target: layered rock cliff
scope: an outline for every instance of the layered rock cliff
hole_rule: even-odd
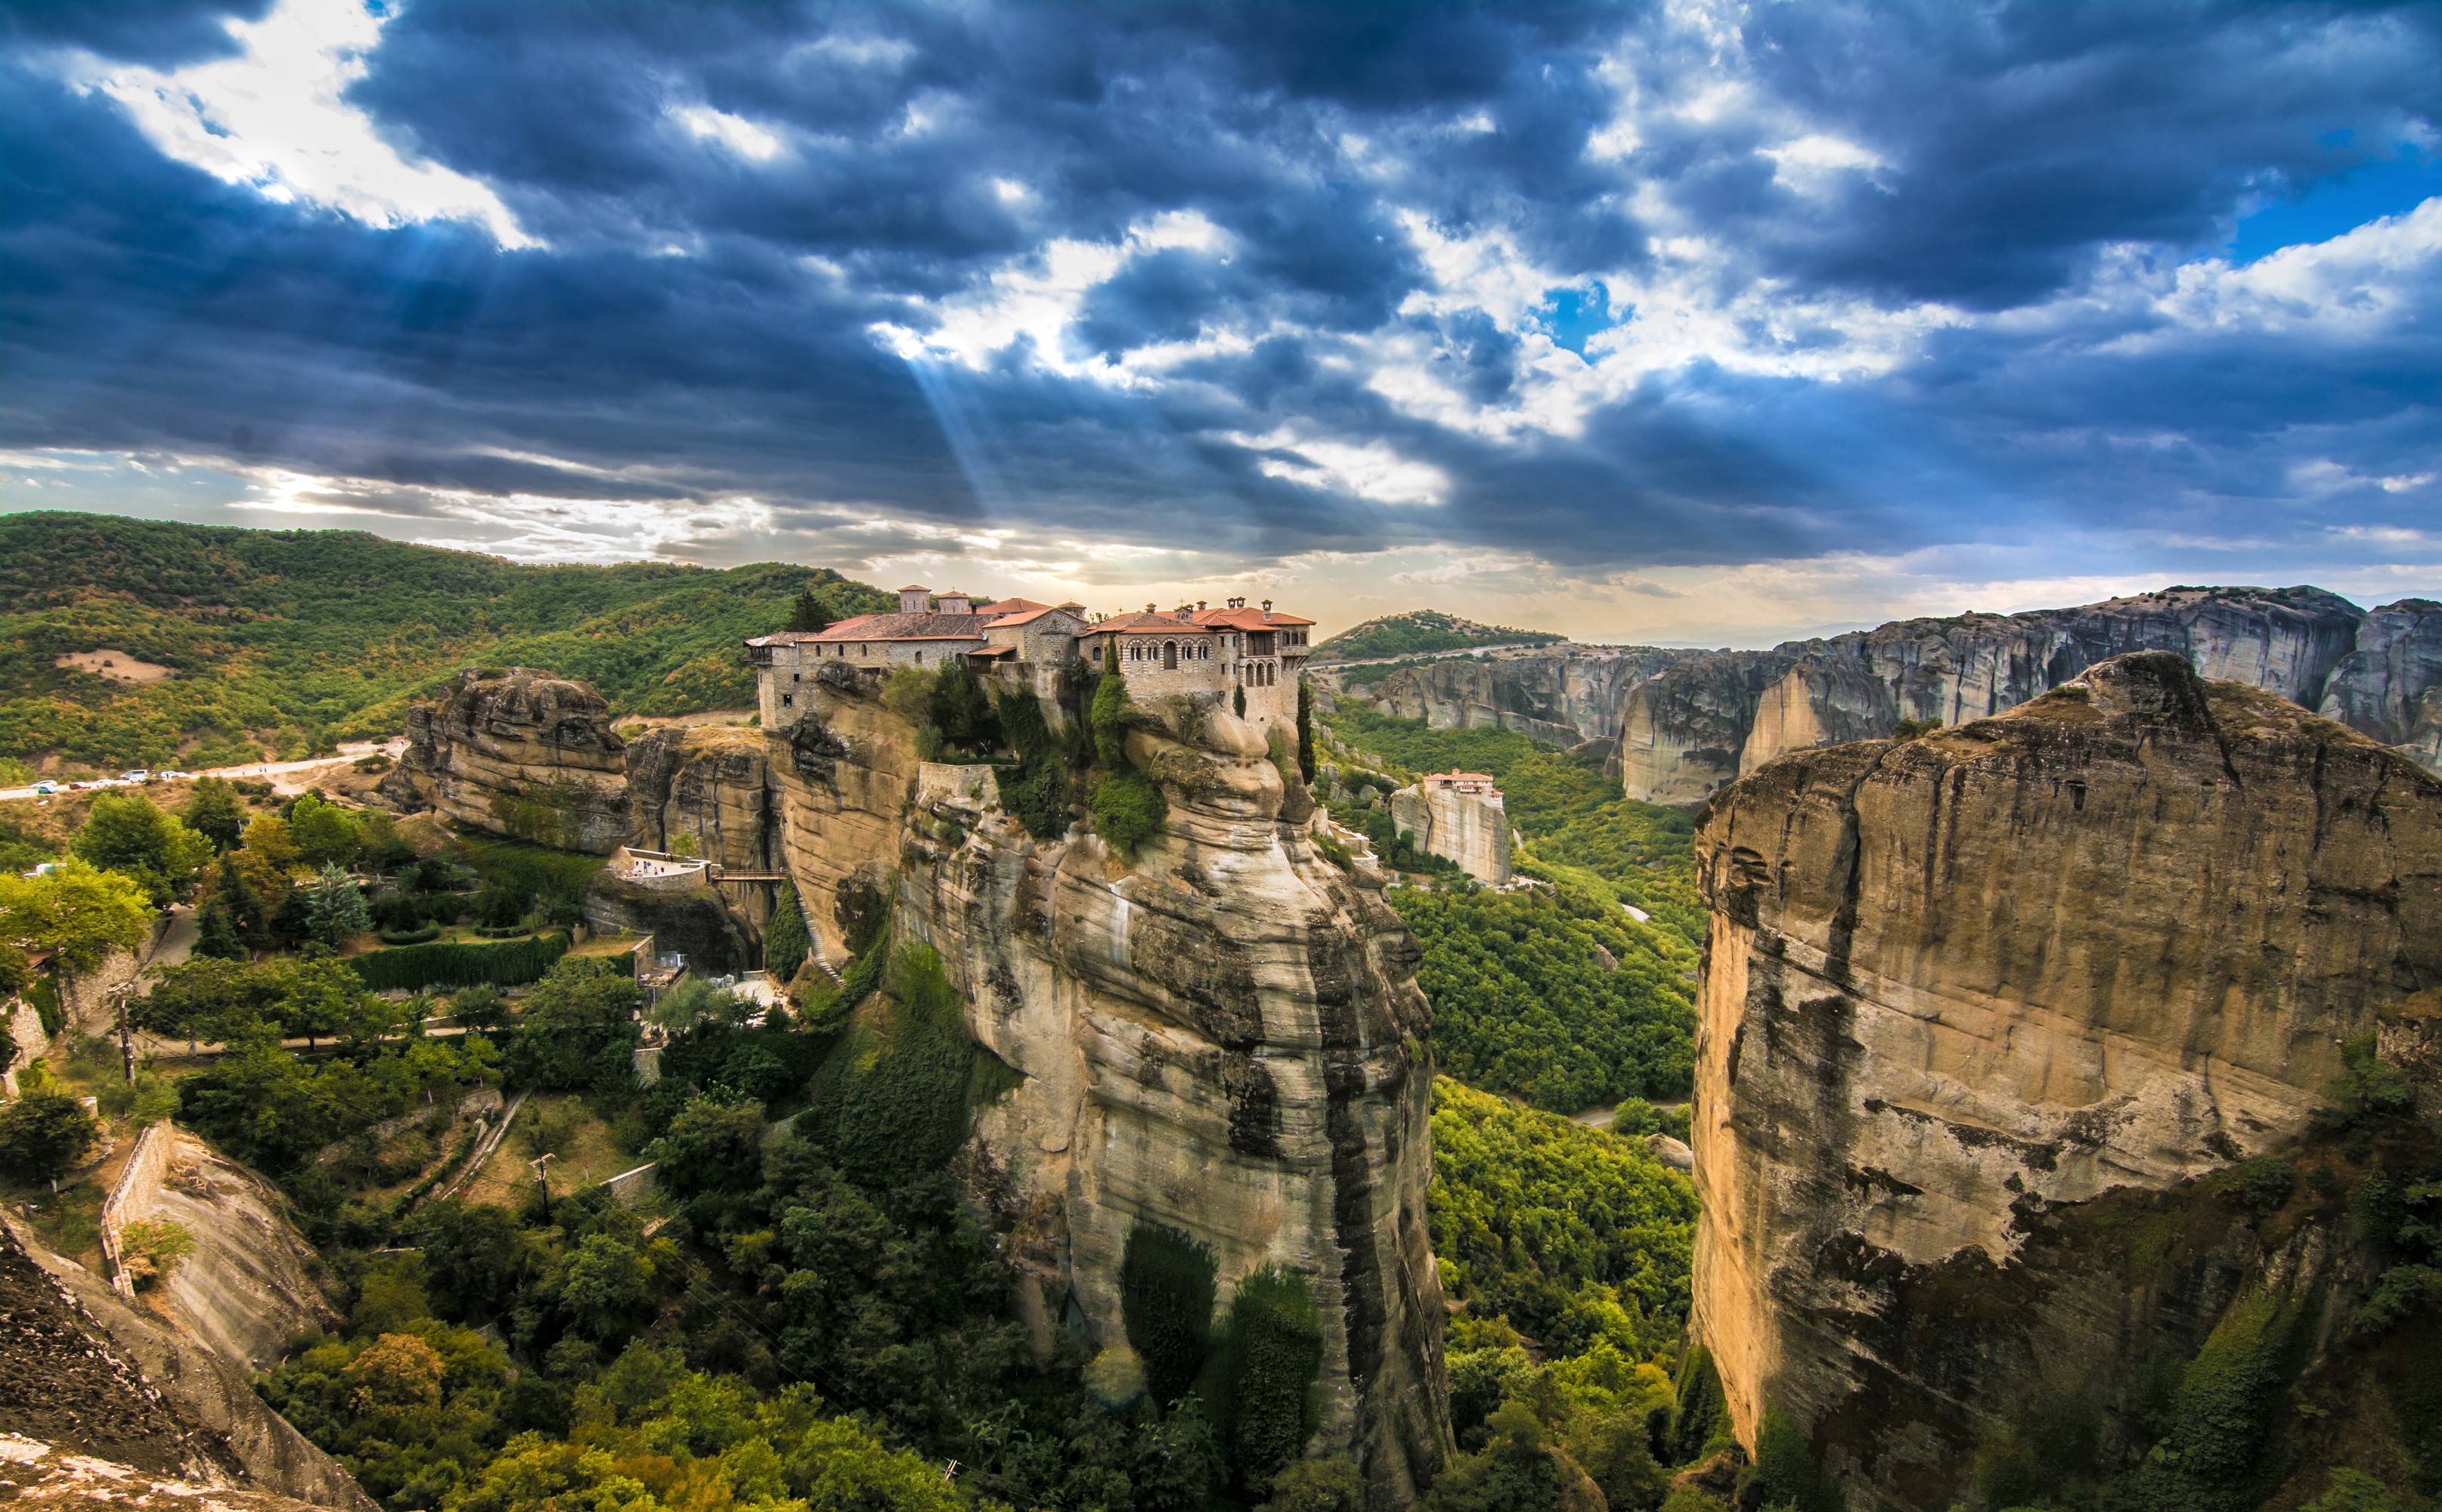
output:
[[[2327,680],[2320,712],[2402,752],[2431,771],[2442,772],[2442,603],[2412,598],[2373,610],[2359,627],[2355,650],[2340,662]]]
[[[1622,711],[1614,766],[1630,797],[1687,805],[1789,751],[1892,735],[1903,719],[1957,724],[2021,704],[2108,658],[2145,648],[2178,651],[2205,677],[2241,682],[2312,709],[2322,703],[2333,669],[2356,649],[2362,610],[2321,589],[2176,588],[2072,609],[1893,622],[1876,629],[1754,651],[1720,652],[1682,662],[1630,690]]]
[[[1492,651],[1401,669],[1356,690],[1385,712],[1401,718],[1423,719],[1435,729],[1491,727],[1513,729],[1551,743],[1571,746],[1613,738],[1630,691],[1668,667],[1708,653],[1653,647],[1563,645],[1527,649]],[[1338,688],[1350,669],[1317,668],[1315,675]]]
[[[914,759],[914,730],[879,701],[869,678],[826,667],[803,723],[771,736],[786,857],[827,950],[834,953],[889,898],[895,933],[933,944],[967,998],[969,1029],[1024,1080],[980,1117],[969,1172],[974,1190],[1015,1223],[1022,1309],[1044,1330],[1065,1325],[1103,1347],[1124,1340],[1117,1277],[1131,1230],[1140,1223],[1172,1226],[1212,1247],[1223,1296],[1261,1264],[1308,1277],[1325,1321],[1321,1450],[1357,1457],[1376,1507],[1410,1506],[1449,1447],[1438,1279],[1427,1238],[1425,1202],[1430,1175],[1428,1008],[1413,980],[1417,947],[1389,908],[1318,855],[1259,731],[1215,707],[1180,712],[1174,727],[1132,732],[1130,754],[1161,786],[1172,807],[1166,829],[1129,862],[1083,831],[1044,844],[1002,811],[988,769],[929,767]]]
[[[2234,1297],[2276,1298],[2337,1338],[2330,1290],[2349,1268],[2343,1193],[2329,1222],[2256,1228],[2194,1178],[2296,1139],[2352,1040],[2442,981],[2442,783],[2385,748],[2258,687],[2198,679],[2186,655],[2157,650],[2110,660],[2012,711],[1916,738],[1802,750],[1765,764],[1714,798],[1697,829],[1700,878],[1713,911],[1702,980],[1693,1142],[1702,1210],[1695,1257],[1694,1329],[1717,1360],[1733,1418],[1748,1444],[1767,1406],[1810,1429],[1863,1505],[1934,1510],[1960,1499],[1977,1458],[2050,1391],[2133,1422],[2142,1383],[2194,1353]],[[2319,636],[2263,639],[2248,668],[2303,696],[2316,692]]]
[[[465,826],[561,848],[606,854],[620,842],[627,827],[624,742],[612,730],[607,702],[588,685],[527,668],[463,671],[444,700],[411,705],[406,717],[408,745],[399,766],[381,785],[381,793],[405,808],[431,808]]]

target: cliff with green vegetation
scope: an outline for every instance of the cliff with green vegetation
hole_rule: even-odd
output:
[[[1717,796],[1697,829],[1698,865],[1709,905],[1692,1135],[1700,1196],[1693,1326],[1715,1364],[1730,1430],[1760,1457],[1777,1423],[1811,1445],[1860,1506],[1931,1512],[1953,1505],[2237,1509],[2261,1505],[2421,1505],[2442,1484],[2442,1382],[2433,1364],[2442,1291],[2426,1209],[2441,1192],[2432,1027],[2442,984],[2442,784],[2397,754],[2253,686],[2200,680],[2179,653],[2124,655],[2005,714],[1913,738],[1813,749],[1775,760]]]
[[[1310,843],[1311,809],[1289,758],[1213,700],[1129,706],[1116,676],[1049,733],[1026,695],[1003,695],[997,716],[1080,795],[1091,830],[1018,799],[1044,773],[920,761],[937,707],[922,677],[825,670],[799,725],[771,734],[782,786],[788,865],[829,952],[872,951],[871,938],[921,940],[945,975],[933,996],[1009,1080],[977,1116],[962,1179],[1009,1226],[1020,1312],[1046,1351],[1066,1332],[1091,1341],[1091,1378],[1167,1407],[1190,1390],[1258,1485],[1307,1453],[1349,1462],[1374,1507],[1412,1505],[1449,1452],[1439,1290],[1428,1236],[1430,1063],[1412,939],[1376,892],[1358,886]],[[893,1147],[928,1138],[913,1105],[875,1129]]]
[[[0,758],[108,771],[133,765],[199,768],[323,750],[338,739],[397,732],[409,701],[436,693],[463,667],[527,665],[590,683],[615,715],[667,715],[752,704],[754,682],[736,651],[740,639],[780,627],[807,589],[833,618],[891,608],[895,599],[825,570],[765,563],[720,571],[655,563],[538,567],[340,531],[265,532],[70,514],[28,513],[0,517]]]

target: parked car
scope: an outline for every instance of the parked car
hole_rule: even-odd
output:
[[[145,769],[133,769],[118,774],[118,782],[125,784],[134,784],[146,782],[153,774]]]
[[[55,795],[60,789],[56,782],[47,779],[32,784],[32,791],[39,795],[47,796]]]

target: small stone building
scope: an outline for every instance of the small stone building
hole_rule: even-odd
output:
[[[1452,861],[1481,881],[1495,886],[1505,884],[1512,877],[1512,830],[1505,814],[1504,799],[1489,774],[1453,771],[1424,775],[1417,785],[1394,792],[1389,804],[1396,829],[1412,833],[1418,849]]]

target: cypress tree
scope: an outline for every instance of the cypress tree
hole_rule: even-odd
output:
[[[808,584],[794,599],[786,629],[791,631],[818,632],[829,628],[832,621],[811,587]]]
[[[793,881],[782,883],[766,933],[766,967],[775,984],[783,986],[793,978],[811,952],[811,939]]]
[[[1312,720],[1313,701],[1311,688],[1302,675],[1299,680],[1295,727],[1298,742],[1298,764],[1301,777],[1309,784],[1316,779],[1316,763]]]

